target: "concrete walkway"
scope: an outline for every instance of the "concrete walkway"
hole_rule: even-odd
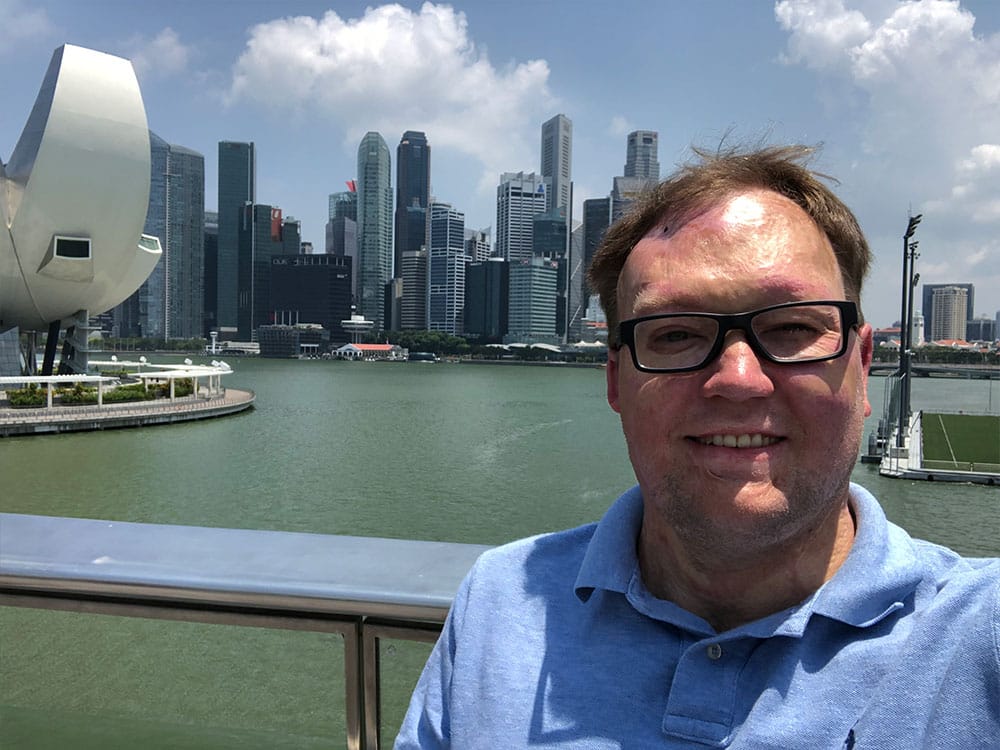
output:
[[[236,413],[252,407],[256,396],[252,391],[228,388],[221,394],[207,398],[203,396],[189,396],[171,399],[98,405],[56,405],[52,407],[11,408],[6,401],[0,402],[0,437],[120,428],[171,423],[216,417]]]

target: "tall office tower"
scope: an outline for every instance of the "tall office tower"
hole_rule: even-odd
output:
[[[394,275],[400,275],[403,252],[418,251],[426,242],[427,220],[427,209],[429,201],[431,149],[423,132],[417,131],[405,131],[397,148],[397,166],[394,248]]]
[[[532,255],[532,226],[534,217],[546,211],[545,184],[543,177],[534,173],[504,173],[497,189],[496,255],[512,262],[530,259]]]
[[[465,237],[464,214],[447,203],[432,201],[429,207],[430,218],[428,224],[428,329],[459,336],[463,331],[463,318],[465,294],[465,269],[468,258],[465,254]]]
[[[968,293],[966,289],[956,286],[939,286],[933,290],[932,304],[931,341],[965,339],[966,333],[968,298]]]
[[[258,326],[272,324],[270,294],[271,262],[273,257],[285,255],[297,255],[298,239],[297,222],[283,220],[281,208],[258,204],[245,204],[238,230],[238,295],[237,322],[239,339],[245,341],[255,340]]]
[[[659,180],[658,146],[658,133],[654,131],[639,130],[631,133],[627,136],[627,149],[626,162],[623,176]]]
[[[219,142],[218,183],[218,214],[217,311],[217,325],[221,328],[233,328],[237,327],[239,247],[239,228],[243,220],[244,205],[256,202],[256,173],[255,148],[253,142]]]
[[[584,228],[581,222],[576,222],[570,237],[568,301],[567,343],[582,340],[583,320],[586,315],[587,299],[584,295],[585,279],[587,268],[584,255]]]
[[[572,151],[572,122],[564,115],[560,114],[543,123],[541,135],[541,174],[549,186],[546,203],[546,211],[563,208],[568,222],[571,216],[572,190],[571,173]]]
[[[966,290],[966,321],[974,319],[974,285],[970,283],[951,283],[939,284],[924,284],[922,292],[922,309],[925,320],[925,336],[927,341],[934,340],[935,320],[937,313],[934,307],[934,293],[939,289],[952,287]],[[954,338],[965,338],[963,334]]]
[[[367,319],[374,322],[376,331],[383,329],[384,289],[392,276],[393,251],[392,240],[392,212],[391,163],[389,150],[382,136],[376,132],[369,132],[363,137],[358,150],[358,178],[357,182],[358,204],[357,211],[358,259],[357,311]]]
[[[204,157],[197,152],[169,143],[150,131],[151,161],[151,177],[149,198],[144,233],[160,238],[163,256],[148,278],[130,298],[123,303],[118,315],[120,333],[155,338],[190,338],[202,335],[204,259],[203,219],[204,215]],[[123,319],[129,322],[122,326]]]
[[[556,344],[560,341],[556,330],[557,320],[557,300],[558,266],[557,262],[541,258],[532,258],[510,264],[509,281],[509,316],[508,331],[503,343],[543,343]]]
[[[403,294],[400,306],[400,330],[428,330],[427,313],[428,266],[428,251],[425,247],[417,251],[405,252],[402,259],[401,278],[403,289]]]
[[[351,291],[352,261],[350,257],[325,254],[311,255],[277,255],[271,258],[270,297],[271,310],[268,318],[278,324],[293,325],[308,323],[318,324],[328,331],[332,342],[346,343],[350,338],[343,329],[342,321],[350,319],[352,302]]]
[[[492,253],[489,230],[484,229],[480,230],[466,230],[466,254],[475,262],[484,261],[491,257]]]
[[[211,330],[216,329],[217,303],[218,235],[218,213],[206,211],[204,215],[203,233],[204,241],[203,288],[203,308],[202,337],[209,338]]]
[[[357,203],[357,192],[352,189],[351,191],[331,194],[329,198],[329,219],[326,225],[326,234],[325,253],[334,255],[351,257],[352,261],[352,294],[355,304],[357,304],[358,262]]]
[[[610,197],[590,199],[583,201],[583,252],[585,268],[589,268],[595,253],[612,221],[612,201]],[[589,306],[589,301],[594,292],[584,280],[582,297],[584,306]]]
[[[567,330],[569,273],[572,262],[570,255],[570,235],[572,220],[573,187],[571,177],[572,149],[572,123],[565,115],[559,114],[542,124],[540,172],[548,184],[546,213],[554,217],[561,216],[563,223],[562,237],[563,243],[561,251],[546,257],[558,258],[560,263],[557,327],[557,334],[565,340]]]
[[[474,261],[467,266],[466,275],[465,312],[464,319],[465,327],[464,336],[477,339],[481,343],[501,343],[508,330],[509,292],[509,276],[510,264],[501,258],[494,257],[483,261]]]
[[[553,261],[558,268],[556,306],[556,334],[564,341],[567,333],[569,256],[566,250],[568,243],[565,209],[557,208],[534,217],[532,229],[532,253],[534,258],[543,258]]]

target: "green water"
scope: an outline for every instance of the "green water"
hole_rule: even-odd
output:
[[[592,522],[633,479],[617,419],[606,405],[602,370],[459,365],[234,360],[229,386],[253,389],[259,397],[254,411],[220,420],[141,429],[0,440],[0,511],[226,527],[259,528],[496,544],[525,535]],[[302,748],[343,747],[343,653],[339,636],[5,608],[0,610],[0,747]],[[1000,554],[1000,491],[992,488],[892,480],[879,476],[875,467],[858,464],[854,477],[880,497],[890,518],[914,533],[971,554]],[[978,380],[915,380],[914,408],[983,411],[1000,408],[1000,385]],[[383,653],[386,736],[391,738],[429,646],[391,642]],[[873,407],[881,409],[884,380],[871,381]]]

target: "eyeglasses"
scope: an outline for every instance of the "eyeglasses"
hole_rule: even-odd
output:
[[[619,326],[619,346],[629,346],[635,367],[638,371],[657,373],[694,371],[703,368],[719,356],[722,351],[726,334],[733,329],[743,331],[752,350],[764,360],[781,364],[795,364],[830,360],[842,356],[847,350],[850,331],[859,325],[857,306],[852,301],[835,300],[786,303],[737,314],[689,313],[668,313],[641,317],[621,322]]]

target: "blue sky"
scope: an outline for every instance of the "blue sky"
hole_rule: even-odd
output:
[[[10,158],[55,47],[68,42],[133,59],[152,130],[168,141],[202,152],[206,159],[206,208],[215,208],[217,143],[221,140],[253,140],[258,154],[258,199],[302,220],[303,239],[322,247],[328,195],[355,176],[357,144],[368,129],[381,131],[393,154],[404,129],[425,130],[432,148],[432,193],[466,213],[467,228],[493,225],[496,181],[501,171],[538,170],[541,122],[560,112],[572,119],[575,202],[606,195],[625,162],[625,134],[634,129],[658,130],[661,173],[689,157],[689,145],[715,146],[727,133],[730,140],[824,144],[816,167],[841,181],[837,191],[857,213],[877,258],[864,295],[866,314],[877,327],[898,320],[902,237],[909,212],[922,213],[918,267],[923,282],[974,282],[977,312],[994,317],[1000,306],[1000,4],[989,0],[793,0],[765,1],[506,0],[453,3],[267,2],[256,0],[128,2],[121,0],[0,0],[0,62],[5,103],[0,110],[0,161]]]

